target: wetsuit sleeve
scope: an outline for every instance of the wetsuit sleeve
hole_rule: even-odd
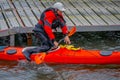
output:
[[[60,18],[61,26],[62,33],[65,35],[68,34],[68,31],[65,20],[64,21],[63,16],[60,16],[62,17],[58,17]]]
[[[68,34],[68,30],[66,25],[65,25],[61,27],[62,31],[62,32],[64,35]]]
[[[44,24],[44,29],[50,39],[50,40],[54,41],[55,37],[54,33],[52,32],[52,28],[51,28],[53,20],[55,19],[55,16],[53,12],[50,11],[45,13]]]

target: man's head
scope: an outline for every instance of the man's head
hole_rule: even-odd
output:
[[[63,4],[60,2],[56,2],[53,6],[53,8],[55,8],[61,11],[65,11],[67,9],[65,9]]]

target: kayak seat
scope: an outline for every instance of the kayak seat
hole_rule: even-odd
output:
[[[100,55],[104,56],[108,56],[112,55],[112,51],[100,51]]]
[[[10,49],[6,51],[7,54],[12,55],[18,52],[17,51],[16,49]]]

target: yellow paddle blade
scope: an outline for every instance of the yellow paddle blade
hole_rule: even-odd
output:
[[[74,25],[70,31],[69,30],[68,36],[69,36],[73,35],[76,31],[76,27]]]
[[[38,53],[35,57],[35,60],[36,64],[41,64],[43,62],[46,55],[46,53],[44,52],[39,54]]]

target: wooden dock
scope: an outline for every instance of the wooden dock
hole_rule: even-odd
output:
[[[42,11],[46,8],[51,6],[56,2],[58,1],[63,2],[67,10],[64,13],[64,17],[66,21],[69,28],[70,28],[75,25],[76,25],[77,29],[78,32],[89,31],[120,31],[120,0],[0,0],[0,37],[5,36],[11,35],[11,38],[14,34],[21,33],[31,33],[34,26],[37,22],[39,18]]]

